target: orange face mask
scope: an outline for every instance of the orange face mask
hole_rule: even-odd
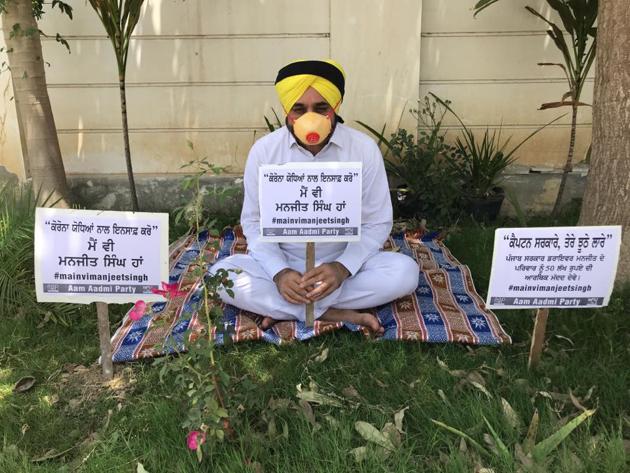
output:
[[[294,135],[303,143],[307,145],[317,145],[323,142],[328,137],[331,132],[332,127],[330,118],[315,112],[307,112],[294,121],[293,127]]]

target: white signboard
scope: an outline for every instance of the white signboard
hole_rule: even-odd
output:
[[[259,168],[259,194],[261,241],[284,242],[358,241],[360,237],[362,190],[362,162],[319,162],[317,163],[294,163],[283,165],[264,165]]]
[[[168,282],[168,214],[41,208],[37,208],[35,224],[35,281],[38,302],[59,302],[82,303],[99,302],[116,303],[135,302],[141,299],[147,301],[161,301],[163,297],[150,291],[159,288],[162,282]]]
[[[493,261],[487,300],[487,307],[498,309],[506,308],[581,307],[602,307],[607,305],[612,291],[617,268],[621,241],[621,226],[581,226],[575,227],[519,228],[497,228],[495,235]]]

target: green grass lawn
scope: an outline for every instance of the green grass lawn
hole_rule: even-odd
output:
[[[532,471],[569,472],[630,472],[627,449],[630,431],[630,292],[615,294],[608,308],[597,310],[551,310],[547,334],[547,342],[539,372],[527,372],[527,363],[533,311],[499,311],[498,316],[515,343],[501,348],[367,341],[358,334],[335,333],[307,342],[278,347],[263,343],[241,344],[219,349],[220,362],[233,377],[228,396],[236,438],[213,446],[201,465],[185,445],[186,432],[181,426],[187,407],[184,393],[176,392],[169,377],[160,383],[157,369],[149,362],[118,366],[119,376],[111,387],[100,386],[99,368],[93,365],[99,353],[95,310],[89,306],[80,309],[68,327],[22,315],[0,314],[0,472],[31,471],[136,472],[140,462],[148,472],[210,471],[215,472],[470,472],[481,466],[498,472],[519,471],[520,462],[510,462],[493,453],[485,417],[512,455],[525,438],[531,417],[537,409],[541,420],[535,441],[545,439],[581,411],[579,404],[597,411],[549,455],[545,463]],[[471,267],[479,293],[484,295],[488,284],[494,229],[470,224],[448,237],[447,244],[458,259]],[[356,421],[365,421],[380,429],[405,407],[401,445],[387,455],[372,442],[363,461],[357,464],[351,450],[368,444],[355,429]],[[312,383],[322,393],[338,398],[340,406],[311,404],[312,412],[296,398],[298,383],[307,388]],[[491,452],[483,456],[467,441],[433,424],[432,418],[465,432]],[[11,389],[18,379],[28,375],[36,377],[37,385],[26,393],[14,394]],[[516,411],[516,417],[504,414],[501,397]],[[112,325],[122,317],[122,307],[112,315]],[[322,362],[314,358],[328,348],[328,357]]]

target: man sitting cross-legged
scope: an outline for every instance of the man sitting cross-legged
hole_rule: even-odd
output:
[[[216,263],[211,269],[240,269],[239,273],[231,272],[229,277],[233,280],[234,298],[222,291],[221,298],[236,307],[265,316],[260,327],[266,330],[279,320],[305,320],[305,304],[313,301],[315,319],[334,322],[343,321],[366,327],[378,335],[383,335],[383,328],[376,317],[363,309],[375,307],[414,292],[418,282],[418,266],[414,260],[402,254],[379,251],[391,231],[392,223],[392,207],[382,155],[374,141],[364,134],[344,125],[337,114],[344,92],[345,77],[342,67],[333,61],[308,61],[293,62],[279,70],[276,81],[276,89],[286,114],[286,125],[263,137],[254,144],[249,154],[244,174],[244,199],[241,222],[248,245],[248,255],[232,255]],[[260,241],[258,172],[261,165],[303,162],[362,162],[362,204],[360,241],[315,243],[316,267],[305,273],[305,243],[273,243]]]

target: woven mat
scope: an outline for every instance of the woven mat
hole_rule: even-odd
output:
[[[386,332],[378,340],[399,340],[438,343],[454,342],[475,345],[495,345],[511,343],[511,339],[477,293],[468,267],[460,263],[440,240],[434,239],[435,235],[423,235],[419,233],[393,234],[385,245],[384,251],[399,251],[415,259],[419,267],[419,283],[415,293],[370,310],[378,317]],[[205,332],[205,327],[197,312],[203,293],[197,269],[200,254],[209,263],[229,255],[247,252],[247,244],[239,226],[225,231],[220,238],[211,238],[207,232],[183,237],[170,246],[170,268],[169,283],[179,283],[179,295],[167,301],[148,304],[145,313],[139,320],[133,321],[127,314],[112,339],[114,362],[130,361],[184,350],[185,337],[193,337]],[[224,304],[223,320],[209,331],[216,344],[223,344],[228,336],[235,342],[258,340],[279,344],[299,340],[305,340],[343,328],[368,334],[366,330],[353,324],[315,321],[314,327],[308,328],[301,322],[283,321],[264,331],[257,326],[261,316]]]

